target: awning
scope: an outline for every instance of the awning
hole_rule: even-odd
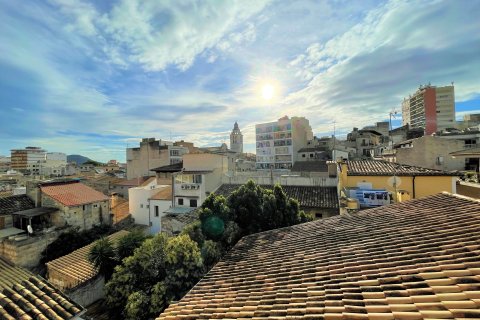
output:
[[[189,207],[171,207],[165,211],[164,212],[164,213],[171,214],[185,214],[189,213],[197,208]]]
[[[16,215],[30,218],[33,217],[42,215],[58,211],[58,208],[42,207],[37,207],[39,208],[34,208],[17,212],[13,213],[13,215]]]

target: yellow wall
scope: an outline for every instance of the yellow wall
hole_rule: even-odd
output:
[[[452,180],[455,177],[447,176],[415,176],[415,198],[418,198],[439,193],[445,191],[453,193],[456,191],[451,189],[453,185]],[[371,183],[374,189],[385,189],[395,194],[395,189],[388,184],[388,180],[391,176],[347,176],[346,179],[341,179],[344,183],[343,187],[357,187],[359,182],[364,182]],[[413,199],[413,176],[400,176],[401,182],[397,187],[397,191],[404,190],[408,192]]]

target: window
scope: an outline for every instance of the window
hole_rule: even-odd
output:
[[[304,154],[302,154],[302,157],[305,158],[307,156]]]
[[[197,200],[195,199],[190,199],[190,207],[197,207]]]
[[[202,175],[194,175],[193,178],[193,183],[196,183],[201,184],[202,182]]]
[[[159,217],[159,207],[157,206],[155,206],[155,210],[154,215],[155,217]]]
[[[85,210],[86,208],[85,204],[84,206],[83,204],[82,209]]]
[[[140,208],[143,208],[143,204],[140,204]]]
[[[178,200],[178,204],[181,205],[185,204],[184,203],[183,198],[179,198]]]

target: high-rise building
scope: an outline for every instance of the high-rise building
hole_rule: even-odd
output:
[[[291,169],[298,156],[298,151],[307,146],[308,141],[313,139],[313,135],[311,127],[308,120],[303,117],[295,117],[289,118],[285,116],[274,122],[265,123],[256,125],[256,169]]]
[[[235,152],[239,154],[243,153],[243,136],[240,130],[237,122],[235,122],[234,127],[230,135],[230,149]]]
[[[46,151],[39,147],[27,147],[24,149],[11,149],[11,169],[19,171],[26,174],[38,175],[40,172],[40,163],[45,160],[46,155]]]
[[[424,86],[420,86],[418,90],[407,98],[402,102],[402,111],[403,125],[409,124],[412,128],[419,127],[424,128],[426,136],[444,129],[454,127],[455,123],[455,101],[454,88],[453,84],[450,86],[439,87],[428,85]]]

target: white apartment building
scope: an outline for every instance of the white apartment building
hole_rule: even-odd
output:
[[[171,185],[158,185],[156,177],[152,177],[140,186],[128,189],[129,197],[129,211],[137,224],[148,226],[150,234],[155,234],[161,231],[161,220],[165,213],[170,207],[172,203],[171,198]],[[170,193],[170,197],[168,197],[168,193]]]
[[[298,151],[307,146],[308,141],[313,139],[313,135],[311,127],[308,120],[303,117],[295,117],[289,118],[286,116],[274,122],[258,124],[256,126],[256,168],[261,170],[264,169],[291,169],[294,163],[298,158]]]
[[[200,206],[209,194],[217,189],[221,184],[222,177],[228,170],[228,158],[226,155],[206,153],[199,153],[195,154],[185,154],[183,157],[183,171],[174,174],[173,195],[174,207],[184,207],[195,208]]]

